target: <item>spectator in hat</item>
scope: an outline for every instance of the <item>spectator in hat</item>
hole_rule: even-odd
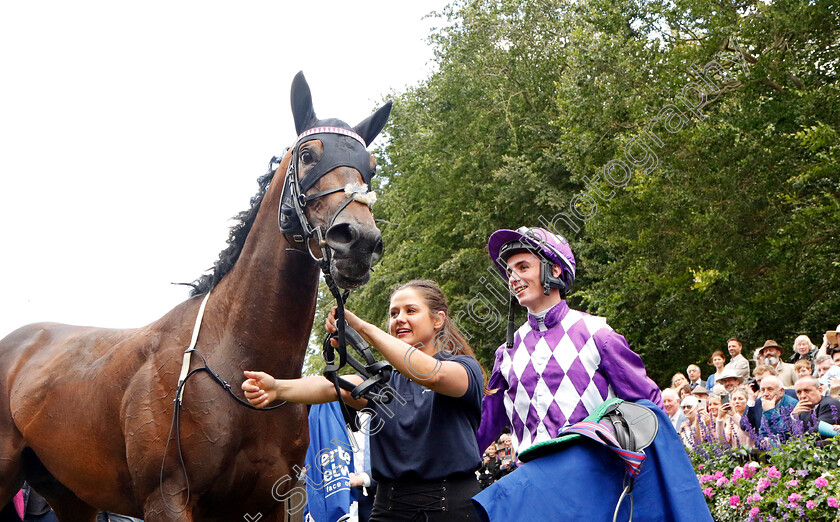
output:
[[[774,340],[766,340],[762,347],[759,348],[759,355],[764,358],[764,363],[774,369],[777,375],[782,382],[785,388],[792,388],[796,380],[796,375],[795,370],[792,364],[783,362],[781,357],[782,349]]]
[[[725,367],[731,370],[739,376],[743,382],[748,379],[750,375],[750,368],[749,361],[742,355],[743,345],[737,338],[731,337],[727,342],[727,348],[731,356],[730,360]]]
[[[716,369],[714,373],[713,373],[707,378],[706,385],[707,390],[711,390],[716,383],[716,379],[718,379],[722,373],[724,369],[726,361],[724,353],[720,350],[715,350],[710,357],[708,364]]]
[[[825,436],[833,436],[837,434],[834,426],[840,424],[840,401],[829,396],[823,396],[820,390],[820,386],[816,379],[808,375],[798,380],[795,384],[795,389],[799,400],[791,415],[797,415],[809,431],[818,431]]]
[[[823,355],[821,354],[830,355],[836,351],[840,351],[840,335],[838,335],[838,331],[840,331],[840,325],[837,325],[835,330],[826,331],[823,337],[823,342],[818,351],[818,355]]]
[[[692,390],[699,386],[703,386],[705,384],[701,376],[701,371],[699,367],[695,364],[690,364],[687,368],[688,383]]]
[[[787,362],[794,364],[800,360],[805,360],[810,363],[812,373],[815,369],[815,365],[814,361],[819,351],[819,347],[813,344],[807,335],[800,335],[795,338],[793,346],[793,354],[789,357]]]
[[[723,372],[719,378],[717,378],[716,383],[721,385],[730,393],[735,388],[743,383],[744,379],[740,374],[735,372],[732,368],[725,368]]]
[[[709,391],[705,387],[701,386],[696,386],[691,392],[692,395],[696,396],[699,400],[703,401],[704,400],[708,400],[709,396]]]

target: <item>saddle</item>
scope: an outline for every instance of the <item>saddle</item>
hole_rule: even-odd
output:
[[[568,444],[584,436],[615,450],[644,454],[643,450],[651,444],[657,435],[659,424],[656,415],[646,407],[619,399],[609,399],[582,421],[561,430],[555,439],[533,445],[519,454],[519,459],[524,462],[561,450]]]

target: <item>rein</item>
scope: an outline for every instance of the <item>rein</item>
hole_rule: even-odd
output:
[[[303,234],[292,234],[293,241],[299,244],[315,238],[321,257],[316,257],[311,248],[307,245],[308,254],[320,265],[326,283],[337,302],[336,326],[338,331],[336,335],[328,335],[325,340],[323,355],[327,364],[323,375],[334,384],[345,422],[356,432],[361,428],[356,414],[345,403],[341,394],[341,388],[349,391],[354,399],[362,398],[382,403],[389,403],[394,395],[379,389],[390,380],[391,366],[385,361],[376,361],[368,345],[359,334],[345,323],[344,304],[349,294],[348,290],[342,294],[329,272],[331,254],[322,226],[313,226],[303,210],[309,202],[321,197],[343,191],[346,197],[328,220],[327,231],[343,210],[354,201],[370,206],[376,201],[376,194],[368,189],[368,184],[353,183],[308,195],[306,193],[326,172],[311,172],[302,180],[298,180],[296,166],[299,147],[306,138],[318,134],[333,134],[352,138],[365,146],[364,140],[356,132],[338,127],[316,127],[301,134],[293,147],[292,156],[286,172],[278,212],[278,222],[282,232],[287,233],[288,227],[283,218],[291,217],[284,210],[284,205],[291,203]],[[227,392],[236,401],[249,409],[261,411],[273,410],[285,405],[286,401],[270,407],[257,408],[239,397],[231,390],[231,386],[209,367],[205,357],[195,348],[206,305],[211,291],[207,292],[198,311],[190,345],[185,351],[174,401],[173,416],[162,461],[160,475],[160,488],[162,500],[167,510],[176,513],[185,511],[189,503],[190,492],[188,475],[181,448],[180,427],[180,417],[185,386],[188,379],[197,373],[205,372]],[[188,495],[181,510],[176,510],[169,506],[163,493],[163,483],[166,457],[174,431],[177,451]],[[338,371],[348,363],[366,379],[363,383],[356,386],[338,376]],[[202,358],[203,366],[190,370],[192,352]],[[269,162],[269,172],[273,172],[283,159],[274,155]],[[364,364],[351,355],[347,355],[347,343],[365,360]],[[365,181],[370,181],[373,171],[362,174]],[[333,349],[330,340],[335,337],[338,341],[338,348]],[[335,364],[335,349],[339,353],[339,363]]]
[[[381,388],[389,382],[392,368],[386,360],[378,361],[374,358],[369,346],[353,328],[346,324],[344,305],[350,291],[341,292],[329,274],[328,263],[321,262],[321,266],[325,281],[336,301],[336,334],[327,334],[324,341],[322,354],[326,364],[323,373],[325,377],[333,383],[345,423],[354,431],[359,431],[361,427],[358,417],[345,403],[341,393],[341,389],[348,391],[355,400],[361,398],[387,405],[394,396],[388,387]],[[338,371],[348,363],[366,379],[361,384],[355,385],[339,376]],[[347,343],[365,360],[365,365],[347,352]],[[337,339],[338,346],[334,349],[331,339]],[[338,351],[338,365],[335,361],[335,351]]]

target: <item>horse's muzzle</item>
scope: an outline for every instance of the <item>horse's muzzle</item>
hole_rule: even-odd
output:
[[[381,257],[383,248],[381,233],[377,227],[354,222],[339,222],[329,228],[326,234],[326,242],[332,253],[331,275],[339,286],[346,289],[361,286],[369,280],[369,273],[371,265]]]

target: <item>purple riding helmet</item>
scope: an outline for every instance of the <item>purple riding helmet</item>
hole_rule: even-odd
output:
[[[488,240],[488,250],[492,260],[504,278],[508,278],[508,267],[506,260],[513,254],[527,251],[537,256],[541,261],[541,281],[547,295],[550,288],[558,288],[563,298],[571,291],[575,278],[576,262],[568,241],[561,235],[552,233],[545,229],[539,228],[520,227],[515,231],[507,229],[501,229],[494,232]],[[561,266],[562,272],[559,278],[552,277],[551,265]]]

